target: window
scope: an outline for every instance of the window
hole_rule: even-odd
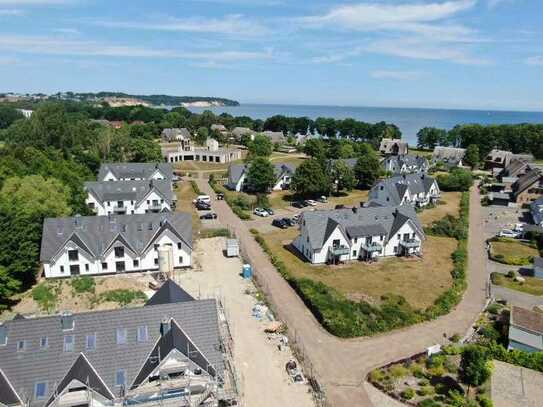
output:
[[[142,342],[147,342],[148,340],[148,330],[147,326],[139,326],[137,332],[137,341],[141,343]]]
[[[86,336],[86,346],[85,344],[86,350],[95,350],[96,348],[96,334],[91,334]]]
[[[398,246],[394,246],[393,251],[395,253],[399,252],[398,251]]]
[[[64,273],[64,266],[61,265],[60,268],[60,272],[63,273]]]
[[[125,371],[122,369],[120,369],[116,371],[115,382],[116,386],[125,386]]]
[[[40,340],[40,348],[47,348],[48,346],[48,338],[46,337],[41,337]]]
[[[353,254],[352,256],[356,258],[357,255],[357,251],[355,250],[354,249]]]
[[[64,337],[64,352],[73,352],[74,350],[74,341],[75,343],[74,336],[72,335],[67,335],[65,336]]]
[[[179,264],[182,264],[183,262],[183,256],[179,256],[179,260],[178,258],[179,262]]]
[[[108,264],[105,262],[104,262],[101,264],[102,270],[107,270],[108,268]]]
[[[157,265],[158,265],[158,258],[155,258],[154,260],[154,264]]]
[[[85,271],[89,271],[89,264],[87,264],[89,263],[85,264]]]
[[[159,244],[154,244],[154,250],[157,251],[159,247]]]
[[[354,238],[354,243],[357,243],[358,238]]]
[[[133,260],[133,266],[134,268],[138,268],[139,266],[139,260],[135,259],[137,260]]]
[[[18,352],[27,350],[26,349],[26,342],[25,340],[21,340],[17,342],[17,350]]]
[[[116,333],[116,343],[119,344],[126,344],[127,340],[127,329],[125,328],[117,328]]]
[[[115,257],[120,258],[120,257],[124,257],[124,247],[120,246],[114,247]]]
[[[78,250],[69,250],[68,252],[68,256],[70,261],[78,261]]]
[[[45,398],[47,395],[47,383],[43,382],[40,382],[35,384],[34,395],[36,400],[40,400]]]
[[[177,247],[180,251],[182,248],[182,243],[180,242],[177,243]]]

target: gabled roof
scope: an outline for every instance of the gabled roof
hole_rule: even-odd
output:
[[[61,329],[60,315],[3,322],[9,333],[7,345],[0,347],[0,403],[15,399],[13,392],[6,383],[8,379],[22,400],[33,399],[34,387],[37,382],[47,382],[47,393],[44,403],[54,394],[57,386],[60,392],[71,379],[91,384],[93,388],[108,398],[119,395],[115,385],[116,372],[122,368],[125,372],[127,386],[134,382],[161,337],[161,321],[166,320],[172,321],[170,345],[186,355],[188,350],[191,361],[204,370],[222,377],[224,369],[223,357],[219,349],[220,339],[216,303],[213,299],[191,301],[73,314],[74,328],[67,332]],[[63,352],[63,335],[74,335],[74,352]],[[117,344],[115,339],[117,328],[127,329],[127,344]],[[96,350],[86,350],[86,335],[96,335]],[[148,341],[138,341],[137,330],[143,326],[147,327]],[[17,352],[17,341],[26,340],[29,346],[23,351]],[[41,337],[47,337],[47,348],[39,347]]]
[[[513,306],[511,310],[510,319],[510,324],[516,327],[530,331],[538,334],[543,335],[543,314],[539,312],[531,311],[517,306]]]
[[[174,140],[178,138],[190,139],[191,136],[189,130],[186,128],[166,128],[162,130],[161,136],[165,139],[170,140]]]
[[[171,181],[167,179],[163,180],[117,181],[102,181],[84,182],[84,189],[91,194],[100,202],[113,201],[135,201],[138,205],[150,192],[155,192],[165,200],[168,204],[172,204],[174,197]]]
[[[413,224],[420,236],[424,238],[423,228],[418,219],[415,211],[411,206],[379,207],[367,207],[351,209],[304,211],[301,220],[302,224],[306,229],[312,249],[320,249],[328,239],[334,230],[339,227],[346,236],[352,239],[358,237],[384,235],[388,238],[393,234],[398,227],[409,221]]]
[[[232,130],[232,134],[237,137],[241,137],[243,135],[252,135],[256,134],[256,131],[253,130],[245,127],[236,127]]]
[[[530,164],[526,161],[518,158],[513,158],[505,168],[500,172],[499,177],[515,177],[527,170],[531,168]]]
[[[7,378],[0,367],[0,404],[5,405],[17,405],[22,403],[20,399],[12,385]]]
[[[440,146],[436,146],[433,151],[432,160],[434,162],[441,161],[447,164],[452,165],[458,165],[464,158],[467,149],[462,148],[448,147]]]
[[[397,139],[383,138],[381,141],[379,150],[383,153],[388,154],[394,154],[403,155],[408,153],[408,143],[405,141],[400,140],[402,139]]]
[[[395,169],[395,172],[401,171],[402,167],[405,165],[407,170],[418,171],[424,171],[428,169],[429,164],[427,159],[421,156],[409,155],[400,155],[398,156],[390,156],[385,158],[384,163],[385,168],[391,167]]]
[[[530,170],[520,177],[518,179],[512,186],[513,194],[516,196],[533,186],[535,183],[539,183],[540,179],[542,178],[542,174],[541,170],[535,168]]]
[[[281,131],[277,132],[266,130],[268,131],[263,131],[261,134],[269,138],[274,143],[279,143],[283,141],[284,141],[284,133]]]
[[[369,202],[377,202],[377,203],[384,206],[393,206],[400,205],[407,191],[412,195],[416,195],[421,193],[428,194],[431,188],[436,182],[434,178],[425,174],[419,173],[414,173],[410,174],[397,175],[377,182],[372,188],[369,193]]]
[[[148,180],[150,180],[157,170],[167,179],[171,180],[173,177],[173,168],[171,164],[163,163],[104,163],[100,167],[97,180],[102,182],[110,171],[118,179],[127,179],[138,178]]]
[[[190,301],[194,301],[195,299],[178,285],[169,279],[164,282],[164,283],[151,298],[147,301],[146,306],[153,305],[165,304]]]
[[[358,161],[358,159],[356,158],[348,158],[344,159],[332,159],[328,160],[328,168],[331,168],[336,162],[341,161],[348,167],[353,170],[354,170],[355,167]]]
[[[190,214],[178,212],[150,213],[137,215],[83,216],[60,218],[45,218],[43,226],[40,259],[44,263],[52,260],[59,251],[65,246],[66,242],[75,236],[83,242],[93,256],[97,258],[102,256],[113,240],[121,236],[134,251],[141,254],[145,248],[151,243],[157,234],[171,227],[185,244],[192,248],[192,223]]]
[[[233,189],[238,183],[241,178],[248,170],[249,166],[245,164],[230,164],[228,172],[228,177],[227,186]],[[274,173],[277,180],[281,175],[286,174],[293,175],[297,166],[289,163],[274,163]]]

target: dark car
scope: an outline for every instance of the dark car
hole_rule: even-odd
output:
[[[224,200],[224,193],[220,192],[216,194],[216,199],[219,200]]]
[[[274,215],[274,211],[270,208],[264,208],[265,211],[268,212],[269,215],[272,216]]]
[[[337,204],[339,205],[335,205],[335,209],[345,209],[345,205],[341,204]]]
[[[295,207],[296,208],[300,208],[300,209],[305,207],[306,206],[302,203],[304,202],[298,201],[294,201],[296,202],[292,202],[291,206]]]
[[[207,203],[199,201],[195,204],[197,210],[207,210],[211,209],[211,205]]]
[[[272,225],[282,229],[284,229],[288,228],[288,226],[286,222],[282,219],[275,219],[272,221]]]
[[[200,216],[200,219],[211,219],[209,220],[215,219],[217,218],[217,214],[212,212],[208,213],[207,213]]]
[[[297,221],[292,218],[283,218],[282,220],[289,226],[295,226],[297,223]]]

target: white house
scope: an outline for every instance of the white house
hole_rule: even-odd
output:
[[[427,159],[421,156],[407,155],[393,156],[395,155],[386,157],[383,161],[383,166],[385,170],[390,172],[394,174],[415,173],[420,172],[426,173],[429,168],[429,164]]]
[[[422,255],[422,243],[425,239],[425,234],[413,208],[409,206],[398,206],[396,207],[383,207],[361,208],[315,211],[304,211],[300,220],[300,234],[293,242],[293,246],[310,262],[315,264],[326,263],[334,263],[352,260],[370,260],[378,257],[391,256]]]
[[[295,170],[295,165],[284,163],[278,163],[274,165],[275,182],[272,188],[275,191],[280,191],[289,187]],[[226,185],[229,189],[240,192],[244,189],[247,175],[249,167],[246,165],[231,164],[229,168],[228,176],[228,180]]]
[[[176,203],[176,197],[172,190],[172,185],[170,180],[155,180],[151,179],[150,181],[143,180],[139,181],[109,181],[85,182],[84,187],[87,193],[86,204],[92,210],[99,216],[115,214],[142,214],[152,212],[174,211]]]
[[[432,164],[435,165],[440,163],[449,168],[458,167],[462,167],[464,158],[466,153],[466,149],[462,148],[449,147],[439,146],[435,146],[432,157]]]
[[[394,176],[377,182],[372,188],[369,193],[369,204],[373,206],[387,206],[410,205],[419,207],[423,207],[436,202],[440,195],[440,190],[436,180],[434,178],[423,173],[417,173],[413,174],[406,174]]]
[[[119,181],[142,180],[172,180],[173,176],[173,168],[171,164],[163,163],[106,163],[101,165],[99,171],[97,179],[99,181]]]
[[[192,239],[192,223],[190,214],[177,212],[156,214],[95,216],[87,217],[78,216],[65,218],[47,218],[44,222],[40,257],[46,278],[148,271],[159,271],[159,261],[171,268],[191,267]]]

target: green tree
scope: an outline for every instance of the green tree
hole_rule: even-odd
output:
[[[472,170],[478,167],[480,163],[479,147],[474,144],[470,144],[466,150],[465,158],[464,159],[467,164],[472,168]]]
[[[417,147],[422,148],[434,149],[438,145],[447,145],[447,134],[446,130],[436,128],[432,127],[424,127],[418,131],[417,136]]]
[[[248,169],[247,178],[247,190],[254,192],[263,193],[268,192],[271,187],[273,186],[275,181],[274,168],[270,161],[264,157],[256,157],[251,162]]]
[[[355,166],[354,171],[357,183],[359,187],[365,188],[369,188],[373,185],[380,175],[381,169],[380,163],[378,158],[375,152],[368,152],[367,154],[360,156]]]
[[[199,129],[198,127],[197,133],[195,139],[196,143],[201,146],[205,145],[206,142],[208,138],[209,134],[208,128],[204,127],[200,127]]]
[[[436,177],[436,179],[441,190],[446,191],[468,191],[473,184],[473,177],[472,173],[468,170],[460,168],[454,168],[450,173],[446,174],[441,174]]]
[[[273,145],[270,139],[264,135],[259,134],[254,137],[254,139],[248,142],[249,158],[250,159],[257,157],[268,157],[272,154],[273,150]]]
[[[23,114],[15,108],[11,106],[4,105],[0,105],[0,129],[4,129],[9,127],[13,123],[17,120],[24,118]]]
[[[322,195],[329,195],[331,185],[330,180],[322,166],[316,159],[312,158],[305,161],[296,169],[291,181],[291,189],[297,194],[303,197],[316,197]]]
[[[342,160],[335,160],[331,166],[330,172],[330,176],[332,181],[335,186],[337,192],[344,191],[342,190],[350,191],[353,189],[356,183],[354,171]]]
[[[160,162],[163,160],[160,145],[153,140],[143,139],[135,139],[130,141],[129,148],[129,160],[132,162]]]
[[[463,349],[460,366],[462,373],[462,380],[467,384],[477,386],[481,385],[490,377],[491,371],[489,365],[489,360],[487,351],[479,345],[469,345]]]
[[[311,138],[306,141],[303,148],[304,153],[311,157],[316,159],[320,162],[324,162],[326,158],[327,154],[327,147],[323,139],[319,138]]]

